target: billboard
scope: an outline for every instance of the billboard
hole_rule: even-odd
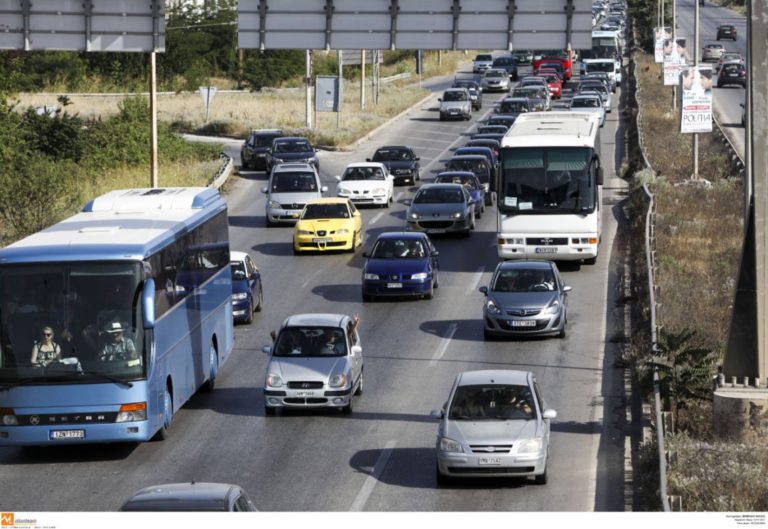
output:
[[[689,58],[686,46],[686,39],[682,38],[664,39],[663,52],[664,86],[677,86],[679,81],[679,77],[681,69]]]
[[[679,81],[681,96],[680,133],[712,132],[712,99],[713,71],[710,65],[700,66],[682,66]]]
[[[486,49],[565,49],[569,44],[567,35],[570,31],[570,43],[573,49],[591,49],[591,0],[440,0],[238,0],[238,47],[248,49],[342,49],[450,49],[463,50]]]
[[[663,52],[665,39],[666,40],[672,39],[672,27],[656,27],[654,30],[654,57],[656,63],[663,63]]]

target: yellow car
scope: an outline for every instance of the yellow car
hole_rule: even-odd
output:
[[[347,250],[353,252],[363,243],[361,214],[350,200],[345,198],[321,198],[307,202],[295,227],[293,239],[293,249],[295,254],[306,251]]]

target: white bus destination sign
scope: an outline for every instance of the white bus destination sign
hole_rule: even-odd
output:
[[[148,0],[141,2],[133,0],[0,0],[0,49],[21,50],[42,50],[124,52],[163,52],[165,48],[165,17],[164,0]]]
[[[238,0],[238,46],[247,49],[427,49],[460,50],[483,49],[564,49],[570,44],[573,49],[591,49],[591,0]]]

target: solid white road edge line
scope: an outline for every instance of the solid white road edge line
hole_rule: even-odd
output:
[[[430,367],[436,365],[438,361],[442,358],[455,333],[459,324],[453,322],[448,328],[446,335],[442,340],[431,360],[429,364]]]
[[[379,480],[383,471],[386,466],[396,442],[395,440],[390,440],[386,444],[375,465],[373,471],[369,474],[349,510],[351,512],[362,512],[375,486]]]

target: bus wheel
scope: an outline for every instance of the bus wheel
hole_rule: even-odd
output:
[[[217,350],[212,342],[209,347],[209,363],[210,369],[209,378],[202,387],[203,391],[208,392],[214,391],[215,383],[218,370],[218,359]],[[251,314],[251,320],[252,318],[252,312]]]
[[[161,441],[168,439],[170,427],[173,419],[173,401],[169,386],[166,387],[163,397],[163,412],[164,420],[163,425],[157,432],[152,440]]]

